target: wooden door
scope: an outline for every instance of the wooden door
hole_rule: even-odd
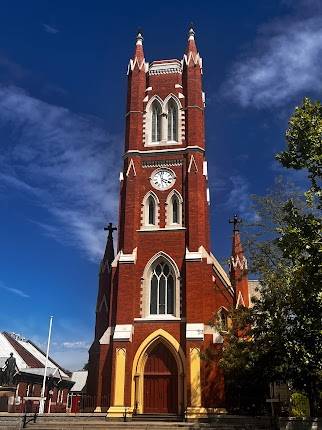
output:
[[[150,352],[145,366],[144,377],[144,413],[177,413],[178,405],[178,375],[176,362],[173,356],[167,347],[161,343],[158,343]]]

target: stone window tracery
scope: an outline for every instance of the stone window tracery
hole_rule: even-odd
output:
[[[174,284],[175,284],[173,271],[168,263],[164,261],[160,261],[154,268],[151,278],[150,295],[150,315],[173,315],[175,307],[174,304]]]

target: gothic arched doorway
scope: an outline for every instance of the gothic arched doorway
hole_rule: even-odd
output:
[[[178,413],[178,372],[176,360],[170,351],[162,342],[158,342],[148,353],[148,357],[145,364],[144,371],[144,413]]]

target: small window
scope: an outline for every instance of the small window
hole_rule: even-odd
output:
[[[219,323],[221,330],[227,331],[228,329],[228,313],[226,309],[222,308],[221,308],[218,314],[219,316]]]
[[[152,142],[160,142],[161,140],[161,108],[158,102],[154,102],[152,106]]]
[[[178,198],[175,194],[172,198],[172,223],[177,224],[179,224],[179,205]]]
[[[178,141],[178,112],[177,107],[174,101],[170,100],[168,104],[168,141]]]
[[[152,196],[150,196],[148,200],[148,223],[151,225],[155,225],[155,202]]]
[[[174,292],[174,275],[168,263],[160,261],[155,267],[152,273],[150,289],[150,314],[153,315],[159,314],[160,315],[165,315],[174,314]]]

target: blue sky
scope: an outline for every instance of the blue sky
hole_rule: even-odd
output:
[[[188,22],[194,22],[198,47],[204,62],[204,85],[207,99],[206,124],[211,200],[212,249],[221,261],[229,255],[231,227],[226,221],[236,212],[248,220],[254,216],[249,206],[249,195],[264,193],[281,170],[274,160],[274,154],[283,148],[288,116],[305,95],[320,99],[322,90],[322,11],[318,1],[265,0],[195,1],[129,2],[41,0],[28,2],[11,0],[2,2],[0,22],[0,293],[1,300],[0,329],[18,332],[44,346],[47,332],[49,315],[54,315],[52,355],[66,367],[77,369],[87,361],[87,350],[93,335],[99,261],[102,255],[105,240],[104,225],[109,221],[117,222],[118,180],[123,142],[127,63],[133,51],[136,30],[143,28],[146,60],[182,58],[186,43]]]

